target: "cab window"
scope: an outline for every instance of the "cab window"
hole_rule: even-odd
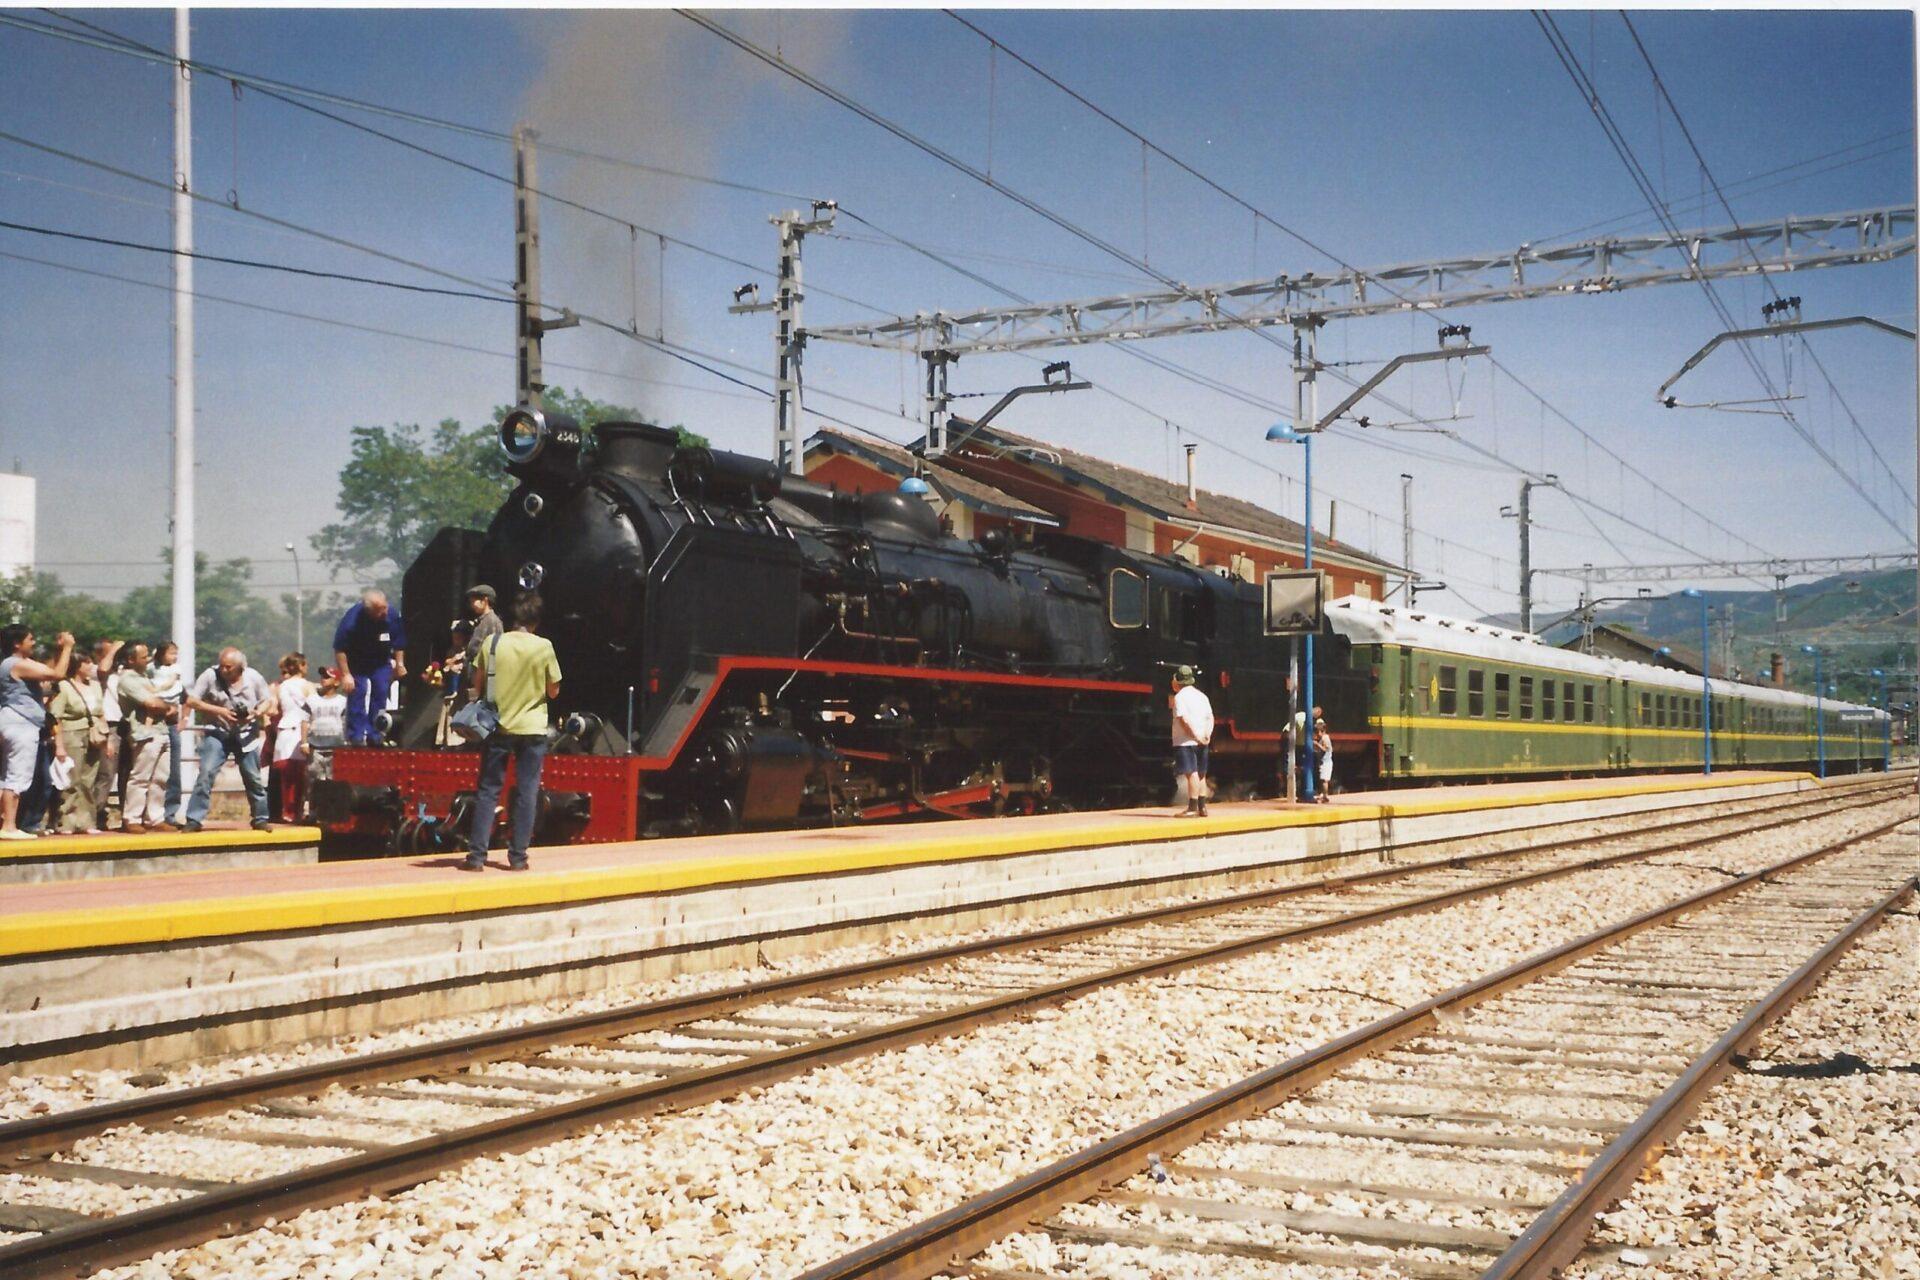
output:
[[[1147,586],[1143,577],[1126,569],[1114,569],[1110,575],[1109,584],[1110,623],[1116,628],[1124,629],[1140,628],[1146,622]]]

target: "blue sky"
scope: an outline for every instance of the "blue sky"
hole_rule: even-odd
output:
[[[984,12],[974,19],[1014,48],[1287,225],[1361,267],[1514,248],[1622,214],[1614,232],[1657,225],[1527,13]],[[779,190],[827,197],[1030,298],[1063,299],[1149,287],[1153,282],[668,13],[206,11],[194,15],[197,58],[497,130],[529,118],[553,141]],[[1830,554],[1891,548],[1900,540],[1777,416],[1659,410],[1651,391],[1720,326],[1696,285],[1607,297],[1487,306],[1450,313],[1553,406],[1739,537],[1718,532],[1618,469],[1506,378],[1469,369],[1453,430],[1709,557]],[[935,11],[726,12],[723,22],[933,141],[999,178],[1179,280],[1201,283],[1332,265],[1155,158],[1143,179],[1140,146]],[[169,300],[166,292],[0,257],[9,306],[0,321],[0,456],[41,478],[40,557],[67,581],[108,591],[147,580],[167,535]],[[206,302],[198,310],[201,539],[212,554],[256,557],[263,585],[291,582],[282,550],[328,520],[351,425],[483,417],[513,391],[510,359]],[[1634,20],[1720,183],[1832,154],[1731,199],[1741,220],[1850,209],[1913,199],[1913,31],[1906,13],[1645,13]],[[482,281],[511,277],[511,206],[507,187],[203,76],[196,87],[196,186],[211,195]],[[1339,535],[1397,556],[1400,472],[1415,474],[1416,566],[1460,588],[1445,605],[1469,612],[1513,607],[1515,474],[1434,435],[1374,434],[1320,445],[1316,479],[1340,501]],[[1075,371],[1150,408],[1145,413],[1098,391],[1026,402],[1002,420],[1012,429],[1163,472],[1195,432],[1204,484],[1297,512],[1298,484],[1226,451],[1230,447],[1297,478],[1299,458],[1260,441],[1274,414],[1103,347],[1071,352]],[[548,297],[761,369],[771,368],[769,321],[725,313],[744,269],[551,203],[543,211]],[[163,68],[0,26],[0,128],[162,181],[170,171],[168,76]],[[573,330],[549,339],[550,377],[756,453],[768,449],[766,402],[608,332]],[[779,199],[543,153],[542,187],[729,256],[770,266]],[[509,308],[202,263],[201,292],[499,353],[512,349]],[[1689,153],[1616,14],[1559,13],[1558,22],[1684,226],[1720,225]],[[8,219],[157,244],[169,236],[164,192],[17,145],[0,142],[0,202]],[[994,304],[989,290],[910,253],[859,238],[808,243],[809,320],[819,325],[871,315],[824,290],[897,312]],[[1813,344],[1873,447],[1912,493],[1915,400],[1912,347],[1855,330]],[[1536,565],[1691,560],[1689,552],[1548,492],[1537,498]],[[433,284],[436,277],[202,205],[201,250]],[[1142,348],[1270,401],[1291,396],[1281,350],[1244,332],[1158,341]],[[1794,276],[1809,317],[1865,313],[1912,325],[1914,262]],[[817,343],[807,357],[811,388],[915,413],[914,371],[893,355]],[[1825,386],[1796,362],[1797,416],[1899,518],[1913,516]],[[0,231],[0,250],[164,285],[168,266],[156,255]],[[1323,358],[1379,358],[1432,345],[1432,324],[1397,317],[1331,325]],[[496,172],[510,163],[501,143],[357,116]],[[1758,384],[1729,351],[1685,384],[1700,399],[1756,396]],[[981,356],[957,366],[955,390],[995,392],[1032,373],[1019,359]],[[155,45],[172,38],[168,12],[89,10],[86,19]],[[1453,397],[1432,369],[1401,375],[1390,391],[1425,415],[1444,414]],[[901,440],[914,429],[899,417],[820,398],[816,405]],[[1757,324],[1763,285],[1720,286],[1737,321]],[[1541,595],[1571,601],[1572,584],[1548,581]],[[1783,352],[1755,351],[1780,382]]]

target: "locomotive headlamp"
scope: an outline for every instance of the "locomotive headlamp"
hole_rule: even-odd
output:
[[[517,582],[523,591],[535,591],[544,580],[545,570],[543,565],[536,561],[528,561],[521,566],[517,575]]]
[[[525,478],[537,476],[559,480],[577,477],[579,453],[585,437],[581,429],[570,417],[524,404],[509,412],[502,421],[499,431],[499,441],[508,461],[509,470]]]

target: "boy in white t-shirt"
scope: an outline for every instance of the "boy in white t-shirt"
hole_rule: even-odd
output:
[[[1194,669],[1183,664],[1177,669],[1172,682],[1172,734],[1175,774],[1186,781],[1188,802],[1182,816],[1207,816],[1205,776],[1208,768],[1208,746],[1214,727],[1214,716],[1210,701],[1196,686]]]

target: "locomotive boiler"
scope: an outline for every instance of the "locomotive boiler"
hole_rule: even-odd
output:
[[[1167,678],[1177,664],[1202,665],[1222,715],[1221,777],[1273,780],[1284,693],[1279,663],[1263,660],[1256,588],[1181,563],[1055,534],[1036,547],[999,530],[970,543],[948,535],[928,501],[893,491],[852,495],[784,473],[767,460],[678,443],[675,432],[638,422],[605,422],[589,433],[563,418],[521,408],[504,420],[500,440],[516,485],[483,535],[445,529],[406,576],[402,603],[417,649],[408,666],[423,671],[475,580],[538,591],[563,672],[541,839],[577,839],[853,822],[918,815],[972,816],[1136,801],[1166,787]],[[474,752],[432,747],[436,697],[415,687],[392,749],[342,750],[315,803],[330,830],[395,836],[404,848],[450,842],[472,800]]]

